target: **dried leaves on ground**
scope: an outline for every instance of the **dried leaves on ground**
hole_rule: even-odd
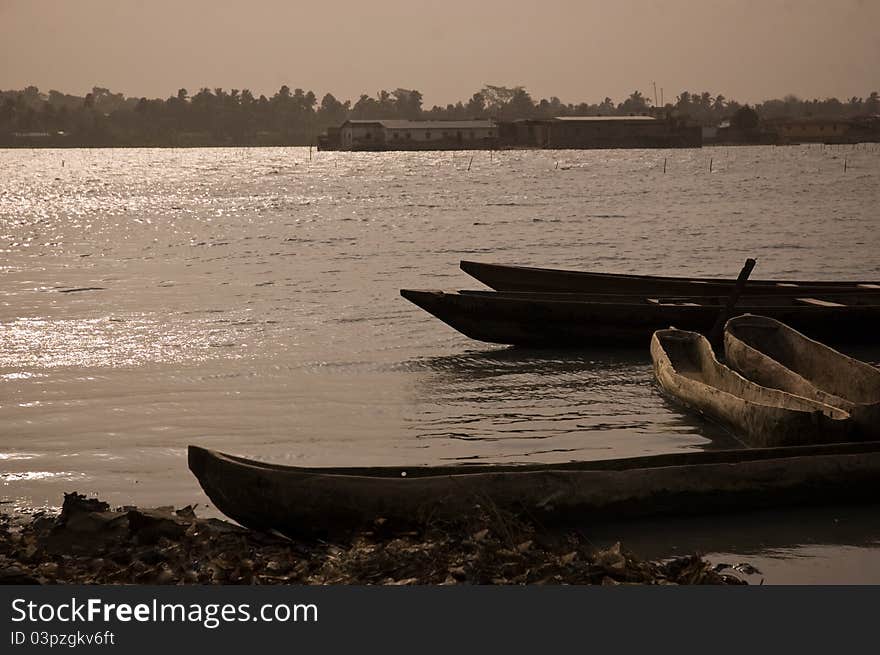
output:
[[[198,519],[192,507],[144,509],[129,507],[112,510],[105,502],[68,493],[59,516],[39,514],[27,517],[5,514],[0,517],[0,583],[21,584],[409,584],[743,584],[739,577],[718,569],[696,555],[661,561],[643,561],[619,545],[597,551],[582,534],[549,531],[494,512],[453,524],[433,524],[415,531],[394,530],[379,519],[372,530],[362,531],[340,541],[300,540],[251,531],[218,519]]]

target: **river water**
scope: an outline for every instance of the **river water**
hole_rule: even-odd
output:
[[[185,447],[191,443],[286,464],[323,465],[554,462],[735,446],[727,434],[666,402],[652,385],[648,349],[609,351],[594,343],[578,353],[516,350],[470,341],[399,297],[399,288],[481,288],[457,268],[460,259],[639,273],[736,276],[746,256],[758,258],[755,277],[880,278],[880,150],[877,145],[653,150],[402,153],[313,153],[304,148],[224,149],[0,150],[0,496],[20,507],[58,506],[65,491],[91,492],[117,504],[182,504],[207,501],[186,468]],[[880,556],[873,568],[880,581]]]

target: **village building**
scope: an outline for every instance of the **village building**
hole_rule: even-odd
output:
[[[0,134],[0,147],[63,147],[69,145],[69,134],[64,131],[16,131],[4,134]]]
[[[709,125],[711,126],[705,126],[705,125],[701,127],[701,135],[703,143],[712,143],[716,141],[718,137],[719,126]]]
[[[502,146],[519,147],[583,149],[608,148],[699,147],[703,144],[700,126],[688,126],[675,121],[655,118],[651,116],[566,116],[547,119],[527,119],[501,124],[501,142]]]
[[[324,143],[318,143],[322,149],[361,150],[430,150],[475,149],[489,148],[497,146],[497,126],[494,121],[484,120],[454,121],[367,120],[348,120],[332,133],[329,130]]]
[[[710,145],[777,145],[779,141],[779,135],[774,129],[760,124],[755,127],[735,127],[730,120],[723,120],[714,131],[714,135],[707,137],[707,128],[703,127],[703,143]]]
[[[651,148],[702,147],[702,128],[673,119],[660,119],[650,116],[567,116],[544,119],[527,119],[504,122],[489,120],[445,121],[375,120],[348,120],[339,127],[330,129],[318,139],[319,150],[432,150],[514,148],[585,149],[608,148]]]
[[[781,144],[800,143],[845,143],[851,140],[849,134],[851,127],[851,122],[845,119],[805,118],[792,119],[788,118],[766,121],[764,125],[775,130]]]

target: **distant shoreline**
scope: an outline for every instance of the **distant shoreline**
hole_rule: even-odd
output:
[[[218,149],[307,148],[314,147],[316,155],[319,150],[314,144],[279,144],[269,145],[237,144],[173,145],[153,145],[149,144],[129,145],[43,144],[0,144],[0,150],[74,150],[79,149],[102,150],[149,149],[177,150]],[[682,149],[700,149],[700,146],[669,148],[650,148],[644,147],[551,148],[503,147],[493,148],[440,148],[429,150],[402,149],[368,150],[320,150],[320,152],[339,152],[350,153],[373,152],[408,152],[493,151],[497,152],[512,151],[605,150]],[[853,146],[879,143],[876,141],[840,141],[842,142],[820,143],[814,142],[773,144],[744,142],[730,142],[704,143],[702,148],[723,147],[770,146],[776,147],[809,145],[814,146]]]

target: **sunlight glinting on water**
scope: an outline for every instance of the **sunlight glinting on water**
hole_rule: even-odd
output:
[[[758,257],[757,277],[880,278],[880,235],[875,208],[880,204],[880,152],[810,147],[746,147],[667,151],[651,150],[388,153],[316,153],[301,148],[209,149],[0,150],[0,434],[0,494],[28,505],[58,504],[62,491],[94,491],[109,501],[184,504],[201,495],[184,465],[188,442],[293,465],[566,461],[730,446],[731,437],[665,401],[653,386],[647,349],[612,352],[595,343],[576,353],[516,351],[470,341],[399,297],[400,287],[480,288],[457,268],[460,258],[619,272],[735,276],[746,256]]]

